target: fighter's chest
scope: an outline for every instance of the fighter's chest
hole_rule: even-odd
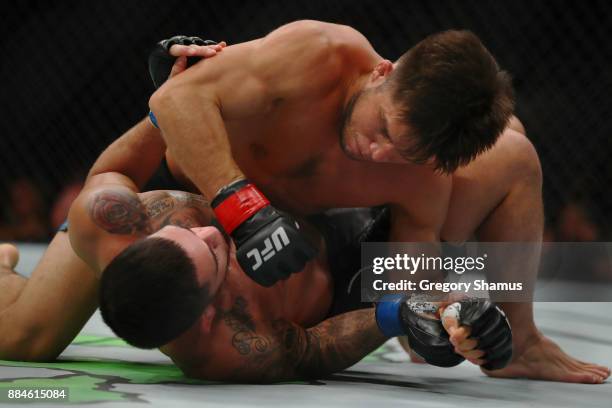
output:
[[[222,289],[226,298],[231,300],[224,303],[233,305],[229,310],[241,305],[252,318],[260,320],[271,320],[282,319],[300,324],[309,325],[323,318],[327,312],[331,301],[332,289],[332,280],[330,275],[326,257],[321,249],[319,256],[310,262],[298,273],[294,274],[270,287],[263,287],[248,277],[235,261],[232,262]]]
[[[324,112],[317,115],[294,115],[283,117],[276,115],[251,121],[248,125],[242,124],[231,124],[227,126],[234,159],[244,174],[266,193],[272,194],[276,198],[282,196],[284,202],[287,198],[299,199],[308,192],[320,196],[325,188],[325,184],[336,178],[340,163],[335,162],[335,157],[338,153],[338,132],[335,118],[325,117]]]
[[[337,143],[339,123],[338,114],[324,105],[318,108],[312,104],[295,103],[290,105],[288,101],[265,115],[244,120],[226,123],[226,125],[234,159],[244,172],[260,179],[267,177],[306,178],[315,176],[319,167],[324,163],[325,158]]]
[[[333,207],[350,207],[378,205],[384,202],[384,194],[379,194],[389,172],[385,166],[349,159],[340,146],[341,119],[338,107],[322,101],[318,103],[290,105],[280,107],[264,117],[254,118],[248,122],[226,123],[234,159],[245,175],[261,189],[277,207],[300,214],[316,212]]]

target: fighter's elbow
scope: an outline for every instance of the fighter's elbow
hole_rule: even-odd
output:
[[[166,110],[169,105],[176,96],[176,89],[172,86],[162,86],[154,92],[151,96],[149,100],[149,106],[152,111],[156,113]]]
[[[169,80],[156,90],[151,96],[149,100],[149,105],[152,110],[155,111],[165,108],[170,104],[181,98],[187,88],[186,84],[180,81]]]
[[[151,96],[149,100],[149,106],[151,110],[156,116],[158,120],[162,117],[166,117],[181,113],[197,112],[202,106],[209,105],[209,101],[216,101],[216,97],[211,88],[206,86],[202,87],[188,86],[184,83],[173,83],[170,81],[155,91]]]
[[[42,334],[40,329],[36,327],[23,327],[17,328],[13,326],[10,331],[10,335],[4,336],[0,344],[0,359],[14,361],[51,361],[56,359],[61,352],[53,343],[48,341]],[[0,322],[2,326],[5,322]]]
[[[34,342],[29,346],[20,351],[21,357],[13,360],[35,362],[44,362],[53,361],[57,359],[61,353],[62,350],[58,349],[52,345],[44,343],[38,342]]]

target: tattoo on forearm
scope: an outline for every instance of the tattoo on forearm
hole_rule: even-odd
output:
[[[329,374],[346,368],[356,363],[385,342],[386,339],[379,330],[375,320],[374,309],[368,308],[345,313],[326,320],[314,327],[307,330],[307,348],[298,366],[298,370],[308,376],[313,377],[322,374]]]
[[[222,312],[221,316],[226,325],[231,328],[234,333],[232,340],[232,345],[241,355],[249,355],[253,349],[258,352],[263,352],[267,350],[269,343],[265,338],[255,334],[255,325],[251,317],[246,310],[247,306],[247,302],[242,297],[238,297],[230,310]]]
[[[247,301],[239,296],[230,310],[222,311],[220,316],[223,321],[233,332],[232,345],[244,359],[244,363],[234,372],[234,379],[261,382],[266,382],[300,378],[311,378],[323,376],[346,368],[358,361],[383,343],[385,339],[376,326],[373,309],[364,309],[351,312],[329,319],[310,329],[304,329],[292,323],[280,319],[270,322],[268,327],[258,333],[257,328],[247,309]]]
[[[207,201],[201,196],[185,192],[173,191],[158,191],[147,193],[143,201],[154,232],[168,225],[173,225],[185,228],[191,228],[210,225],[212,218],[212,211]]]
[[[125,191],[108,189],[97,193],[90,202],[89,207],[89,213],[92,220],[100,227],[110,233],[117,234],[145,234],[149,233],[149,229],[148,218],[144,207],[136,194]]]
[[[150,234],[168,225],[174,225],[186,228],[190,228],[210,225],[213,215],[212,211],[207,201],[201,196],[185,192],[173,191],[157,191],[138,194],[123,189],[108,189],[95,194],[89,205],[89,212],[91,219],[100,227],[111,234]]]
[[[147,214],[150,218],[154,218],[158,216],[163,213],[170,211],[174,208],[175,200],[170,196],[164,196],[159,199],[148,203],[146,210],[147,210]]]
[[[169,191],[168,194],[174,198],[179,202],[184,203],[185,206],[190,207],[204,209],[210,209],[210,203],[201,195],[193,194],[193,193],[173,191]]]

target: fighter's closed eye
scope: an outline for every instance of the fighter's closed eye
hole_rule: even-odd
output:
[[[381,135],[382,133],[383,137],[389,141],[391,141],[391,140],[388,129],[388,124],[387,119],[381,107],[379,110]]]

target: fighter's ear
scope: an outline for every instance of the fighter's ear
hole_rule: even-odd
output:
[[[391,61],[385,59],[379,62],[374,68],[371,74],[371,81],[374,82],[383,80],[393,71],[394,67]]]
[[[212,304],[207,306],[202,314],[201,319],[200,326],[203,333],[210,334],[213,321],[216,315],[216,308]]]

